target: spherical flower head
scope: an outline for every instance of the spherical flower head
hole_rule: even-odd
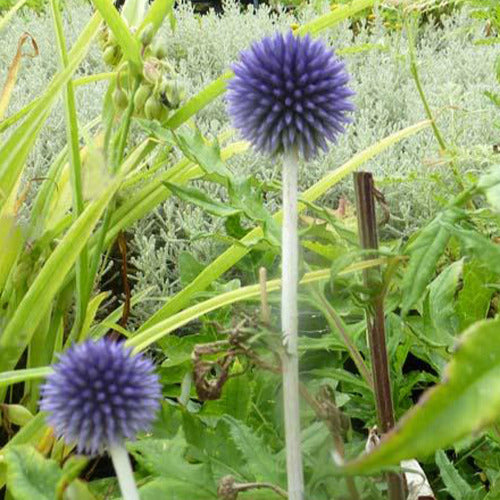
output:
[[[319,148],[327,151],[327,141],[335,142],[338,134],[344,132],[344,125],[351,121],[348,114],[355,109],[349,99],[355,93],[346,86],[350,78],[343,63],[326,46],[322,40],[312,40],[309,35],[297,37],[291,32],[285,35],[279,34],[262,39],[240,54],[240,59],[232,68],[236,76],[228,83],[228,110],[234,126],[241,131],[243,137],[251,142],[257,150],[273,155],[295,149],[306,159],[316,156]]]
[[[54,365],[54,372],[50,375],[41,389],[41,410],[48,412],[47,420],[58,437],[63,437],[67,443],[76,444],[79,452],[94,455],[115,444],[120,444],[126,439],[134,439],[138,432],[148,430],[160,405],[161,387],[152,362],[141,355],[131,355],[131,349],[125,347],[123,343],[114,342],[108,339],[103,339],[96,341],[88,341],[73,346],[60,356],[58,363]]]

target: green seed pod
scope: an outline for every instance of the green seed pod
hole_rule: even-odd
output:
[[[121,57],[120,49],[116,46],[110,45],[108,45],[103,54],[103,59],[105,63],[111,66],[115,66],[119,61]]]
[[[150,45],[154,37],[154,25],[151,23],[149,23],[140,34],[140,40],[143,46],[147,46]]]
[[[153,57],[147,59],[144,63],[143,72],[144,79],[150,83],[155,85],[160,81],[161,77],[160,67],[161,65],[159,60]]]
[[[114,92],[113,95],[113,100],[115,107],[119,110],[123,110],[127,108],[129,100],[127,95],[122,89],[117,87]]]
[[[163,104],[158,100],[159,99],[152,94],[147,100],[144,109],[146,117],[151,120],[156,119],[160,119],[162,112]]]
[[[152,92],[152,88],[148,85],[142,84],[137,91],[134,97],[134,103],[135,113],[139,113],[143,111],[147,100],[150,96]]]

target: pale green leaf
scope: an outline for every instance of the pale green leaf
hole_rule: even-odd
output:
[[[20,303],[14,315],[6,326],[0,338],[0,370],[5,371],[13,368],[28,344],[35,330],[49,308],[53,299],[63,283],[66,276],[74,264],[80,252],[91,234],[101,215],[119,186],[122,179],[118,176],[100,198],[89,204],[81,216],[77,219],[52,253],[38,274]]]
[[[11,447],[4,455],[5,462],[7,466],[7,489],[16,500],[54,500],[56,497],[57,484],[62,476],[62,472],[55,460],[45,458],[31,446],[27,445]]]

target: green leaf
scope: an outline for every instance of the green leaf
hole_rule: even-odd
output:
[[[459,474],[447,457],[444,451],[440,450],[436,452],[435,457],[436,464],[439,468],[441,478],[446,487],[447,492],[449,493],[454,500],[466,500],[472,493],[472,488]]]
[[[4,418],[9,423],[22,427],[30,422],[33,418],[33,414],[24,406],[17,404],[4,404],[0,406],[0,423]]]
[[[22,353],[28,344],[35,330],[49,308],[53,299],[63,283],[66,276],[74,264],[80,252],[91,234],[101,215],[119,186],[122,180],[121,176],[115,179],[100,198],[89,204],[81,216],[77,219],[52,253],[38,274],[17,308],[12,318],[5,328],[0,338],[0,372],[14,368]]]
[[[94,320],[98,310],[102,302],[109,296],[110,292],[106,291],[100,293],[89,301],[82,326],[79,338],[79,341],[86,339],[91,326]]]
[[[187,103],[177,110],[170,118],[165,125],[171,129],[176,129],[217,97],[225,93],[227,81],[231,79],[233,74],[230,70],[222,75],[217,79],[208,85],[196,95],[187,101]]]
[[[0,372],[0,387],[4,387],[15,384],[15,383],[24,382],[31,380],[35,380],[46,377],[52,373],[52,367],[36,367],[38,368],[20,369],[9,371]]]
[[[0,18],[0,31],[2,31],[8,23],[13,17],[16,13],[27,1],[28,0],[19,0],[16,4]]]
[[[403,316],[407,314],[412,306],[422,297],[428,284],[436,272],[436,266],[439,259],[445,250],[450,238],[449,230],[441,224],[443,220],[454,222],[456,216],[454,212],[449,211],[438,215],[430,224],[423,229],[413,241],[411,241],[406,250],[410,257],[409,265],[405,272],[402,285],[403,296],[401,308]]]
[[[489,203],[493,207],[498,211],[500,210],[500,170],[497,165],[487,174],[484,175],[479,179],[478,186],[484,193]],[[500,96],[496,96],[496,103],[500,108]]]
[[[185,127],[174,133],[174,138],[177,144],[186,157],[194,163],[198,164],[207,174],[218,174],[223,177],[231,177],[232,175],[230,171],[222,160],[220,148],[217,139],[212,143],[208,143],[203,137],[201,133],[197,128],[193,129],[189,127]]]
[[[493,272],[498,275],[500,275],[500,245],[494,243],[488,238],[477,231],[465,229],[461,227],[447,223],[446,228],[449,232],[459,240],[463,248],[462,247],[462,252],[482,262]]]
[[[56,495],[57,484],[62,476],[62,472],[55,460],[46,459],[31,446],[27,445],[11,447],[4,455],[4,457],[7,467],[7,489],[16,500],[53,500],[58,497]]]
[[[8,450],[18,446],[30,443],[35,444],[41,440],[46,430],[45,420],[46,416],[42,413],[39,413],[17,432],[0,451],[0,489],[4,486],[6,479],[6,465],[3,459]]]
[[[261,437],[256,435],[252,429],[240,421],[226,415],[223,419],[230,427],[231,436],[235,444],[242,454],[247,463],[248,468],[256,481],[265,481],[280,485],[283,475],[274,456],[267,447]]]
[[[216,493],[216,487],[208,467],[204,464],[193,464],[188,462],[185,457],[187,448],[187,444],[184,438],[182,431],[179,431],[175,437],[169,440],[159,439],[145,439],[132,443],[128,443],[127,447],[134,457],[140,466],[144,468],[148,473],[154,476],[176,481],[185,485],[195,486],[199,491],[199,495],[204,495],[209,498],[217,498]]]
[[[491,271],[487,265],[481,264],[477,259],[473,259],[465,263],[463,275],[463,284],[458,296],[456,304],[456,312],[459,322],[459,330],[462,331],[477,321],[485,319],[489,310],[492,296],[494,291],[493,287],[484,286],[489,283],[493,283],[496,275]]]
[[[332,11],[324,15],[318,17],[306,24],[302,26],[297,30],[300,35],[304,35],[307,33],[314,35],[343,21],[351,17],[355,14],[365,9],[371,8],[375,4],[375,0],[354,0],[350,3],[345,5],[340,5]]]
[[[184,187],[167,182],[164,182],[165,186],[175,195],[184,201],[198,206],[208,213],[218,217],[229,217],[241,213],[241,209],[235,208],[227,204],[218,201],[199,189],[191,187]]]
[[[182,286],[184,286],[193,280],[204,269],[204,265],[197,260],[190,252],[186,251],[182,251],[178,258],[178,263],[179,269],[180,279]]]
[[[2,251],[0,257],[0,291],[2,290],[13,266],[16,261],[19,254],[21,252],[24,238],[14,216],[7,216],[3,217],[0,217],[0,240],[2,243]]]
[[[225,384],[221,396],[218,400],[206,402],[201,413],[202,416],[212,415],[217,416],[228,415],[242,421],[246,421],[249,414],[252,395],[252,386],[248,375],[244,374],[240,374],[230,378]]]
[[[500,318],[478,322],[470,327],[463,335],[455,353],[445,372],[443,381],[426,392],[415,407],[411,409],[383,439],[381,444],[370,453],[346,465],[345,471],[351,473],[372,473],[384,467],[398,465],[401,460],[425,457],[499,420],[500,414]]]
[[[150,24],[154,25],[153,26],[153,33],[156,33],[162,24],[166,16],[170,16],[174,14],[173,13],[174,0],[155,0],[151,5],[148,10],[145,17],[140,26],[137,32],[140,34],[144,28]]]
[[[458,322],[455,307],[455,297],[459,283],[459,280],[462,274],[464,261],[460,260],[451,264],[442,271],[439,275],[429,286],[429,290],[428,303],[430,319],[430,331],[428,337],[435,342],[440,343],[446,343],[451,346],[455,341],[454,337],[458,330]]]
[[[141,500],[157,500],[162,498],[172,500],[184,500],[190,498],[195,498],[201,500],[216,499],[217,495],[211,492],[201,491],[197,484],[193,484],[174,478],[165,478],[161,477],[155,479],[139,489]]]

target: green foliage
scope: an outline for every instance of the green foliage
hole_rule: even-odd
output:
[[[32,447],[27,445],[10,448],[5,455],[5,460],[7,467],[7,487],[15,499],[26,500],[38,498],[45,500],[53,500],[56,496],[57,485],[62,476],[62,472],[55,460],[47,460]]]
[[[440,10],[441,32],[424,24],[417,36],[412,68],[419,66],[420,96],[414,87],[397,23],[406,19],[403,8],[380,14],[371,0],[355,0],[331,10],[322,5],[302,5],[292,15],[263,6],[254,14],[228,2],[223,16],[196,17],[185,3],[178,6],[174,31],[171,0],[154,0],[144,20],[133,31],[108,0],[94,0],[98,15],[81,6],[61,11],[51,2],[56,37],[40,40],[42,61],[34,60],[20,77],[10,116],[1,123],[0,204],[0,387],[1,403],[0,482],[13,498],[102,498],[119,495],[113,471],[104,464],[97,480],[93,461],[85,481],[78,479],[89,463],[55,438],[37,407],[39,380],[51,373],[50,364],[71,342],[121,332],[135,351],[147,351],[158,367],[165,398],[153,431],[128,444],[142,498],[220,498],[223,485],[241,489],[238,498],[283,498],[286,479],[279,311],[280,169],[255,154],[244,141],[233,143],[222,99],[232,60],[255,38],[297,23],[299,32],[323,33],[347,61],[358,97],[355,123],[328,154],[301,168],[300,225],[300,344],[302,445],[307,499],[350,498],[354,487],[364,500],[383,498],[387,491],[381,477],[361,475],[349,482],[344,473],[376,473],[407,458],[420,458],[434,489],[458,499],[493,499],[500,488],[500,445],[496,425],[500,414],[498,297],[500,273],[499,180],[492,145],[496,132],[491,125],[493,109],[478,88],[490,84],[493,50],[482,44],[482,59],[471,41],[479,26],[460,12],[451,20]],[[368,429],[377,423],[366,322],[377,293],[383,300],[394,408],[399,424],[372,452],[363,455]],[[356,169],[372,167],[391,216],[380,226],[380,251],[368,256],[360,250],[347,179]],[[421,108],[422,100],[435,111],[446,149],[438,153]],[[10,42],[21,23],[46,23],[23,11],[25,22],[12,15],[2,26]],[[176,82],[154,81],[159,69],[182,77],[189,97],[183,102]],[[108,28],[101,53],[92,44],[102,17]],[[361,272],[377,266],[380,279],[368,290]],[[113,70],[103,74],[103,58],[112,45]],[[158,98],[168,98],[170,115],[155,111]],[[440,164],[422,174],[422,162],[431,156]],[[267,270],[267,283],[258,283],[261,266]],[[163,64],[149,66],[161,48]],[[55,43],[61,61],[50,58]],[[331,210],[341,194],[340,209]]]

